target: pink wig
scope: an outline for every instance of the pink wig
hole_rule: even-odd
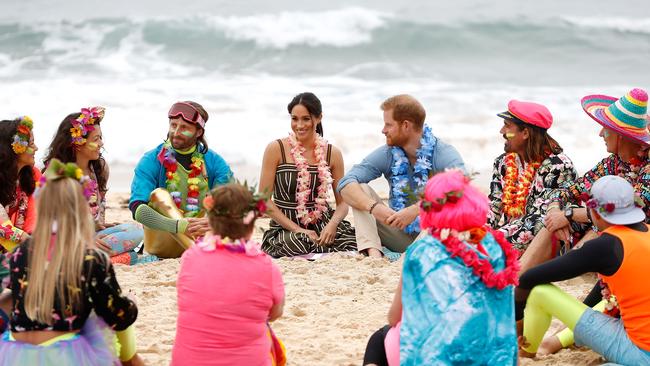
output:
[[[426,210],[421,207],[420,212],[420,220],[422,229],[439,228],[447,228],[459,231],[463,231],[482,226],[486,224],[489,202],[487,196],[482,193],[470,183],[468,178],[459,170],[450,170],[438,174],[429,179],[425,188],[423,202],[427,201],[435,204],[438,199],[445,199],[448,201],[437,211],[433,208]],[[449,200],[447,193],[454,192],[462,192],[462,196],[455,202]]]

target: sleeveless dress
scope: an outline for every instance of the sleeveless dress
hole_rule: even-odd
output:
[[[294,256],[312,253],[325,253],[341,251],[356,251],[356,241],[354,229],[348,221],[343,220],[338,224],[336,236],[333,244],[322,246],[315,243],[304,233],[294,233],[286,229],[271,219],[269,230],[264,233],[262,247],[265,252],[273,257]],[[287,163],[284,148],[281,140],[277,140],[282,153],[282,163],[277,166],[276,171],[273,197],[273,201],[286,217],[303,228],[314,231],[319,235],[333,216],[334,211],[330,206],[317,222],[305,226],[297,219],[297,203],[296,196],[298,171],[295,164]],[[317,166],[311,164],[308,169],[311,176],[310,195],[306,206],[309,211],[314,210],[319,183]],[[327,161],[329,165],[331,154],[331,143],[327,151]]]

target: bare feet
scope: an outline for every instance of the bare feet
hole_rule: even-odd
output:
[[[544,355],[553,354],[557,352],[563,348],[563,347],[559,339],[556,335],[554,335],[544,339],[538,350],[539,355]]]
[[[141,357],[137,353],[128,361],[122,361],[122,366],[145,366],[145,364]]]
[[[380,258],[383,256],[383,253],[379,250],[375,248],[369,248],[365,250],[365,252],[369,257]]]

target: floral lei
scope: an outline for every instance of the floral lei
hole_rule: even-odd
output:
[[[598,274],[599,282],[601,288],[601,292],[602,298],[605,302],[605,308],[604,313],[613,317],[619,316],[620,312],[620,308],[615,296],[611,292],[608,286],[600,274]]]
[[[188,189],[185,209],[181,209],[182,198],[182,194],[179,190],[180,178],[177,171],[178,165],[171,142],[166,141],[158,155],[158,159],[166,170],[166,185],[177,207],[183,211],[185,217],[195,217],[200,212],[199,200],[200,192],[199,187],[200,179],[198,178],[203,172],[203,154],[199,152],[198,147],[192,154],[190,168],[187,181],[187,189]]]
[[[202,250],[206,252],[213,252],[219,250],[225,250],[236,253],[241,253],[253,257],[262,255],[266,255],[261,248],[262,245],[252,240],[246,240],[238,239],[234,241],[227,237],[222,239],[219,235],[214,235],[209,233],[197,241],[196,245]]]
[[[319,185],[317,191],[317,197],[315,197],[315,208],[311,211],[307,210],[306,205],[310,196],[311,175],[308,169],[309,166],[304,155],[306,150],[304,146],[296,140],[295,134],[290,133],[288,141],[291,148],[290,151],[298,171],[296,195],[297,205],[297,216],[300,222],[305,226],[318,221],[321,217],[323,212],[328,211],[327,200],[329,187],[332,183],[332,179],[331,172],[326,157],[327,141],[321,136],[316,137],[314,153],[317,161]]]
[[[391,152],[393,160],[391,182],[391,192],[389,204],[393,210],[399,211],[405,208],[410,201],[409,196],[410,187],[408,173],[410,163],[404,151],[401,147],[393,146]],[[413,169],[413,179],[417,187],[415,193],[417,195],[422,191],[432,171],[432,163],[431,159],[435,145],[435,141],[430,127],[425,125],[423,131],[422,137],[420,141],[421,146],[416,152],[417,159]],[[420,220],[418,216],[414,221],[407,226],[404,231],[410,234],[420,232]]]
[[[105,108],[101,107],[93,107],[89,108],[82,108],[80,112],[80,116],[76,119],[72,121],[72,127],[70,131],[72,139],[72,144],[79,146],[84,145],[86,142],[85,136],[95,129],[94,125],[97,120],[103,120]]]
[[[485,285],[489,288],[496,288],[501,290],[510,285],[518,285],[518,274],[520,267],[518,260],[518,253],[506,239],[502,232],[484,226],[460,233],[447,229],[436,229],[431,231],[432,236],[440,241],[445,247],[452,258],[459,257],[467,267],[473,270],[474,275],[478,276]],[[489,231],[500,246],[505,255],[505,268],[496,274],[493,267],[488,258],[481,258],[476,251],[471,249],[465,241],[476,244],[479,251],[486,255],[488,253],[480,243],[483,238]]]
[[[538,162],[533,162],[529,163],[521,178],[519,176],[519,170],[516,161],[516,153],[510,153],[505,156],[506,172],[504,177],[503,194],[502,200],[503,206],[503,211],[509,218],[517,218],[523,215],[530,188],[535,176],[537,170],[541,164]]]
[[[12,150],[13,148],[14,153],[18,155],[26,152],[28,148],[29,144],[30,137],[33,126],[33,122],[31,118],[27,116],[22,117],[18,118],[19,123],[18,125],[16,134],[13,137]]]

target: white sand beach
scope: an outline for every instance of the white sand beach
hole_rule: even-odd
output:
[[[286,303],[283,317],[273,324],[273,328],[286,345],[289,365],[360,365],[368,337],[377,329],[386,323],[386,316],[399,276],[400,262],[390,263],[383,259],[376,259],[340,254],[336,254],[317,261],[282,259],[276,261],[282,270],[286,289]],[[175,258],[154,263],[135,266],[115,266],[121,288],[135,290],[138,299],[139,315],[136,325],[138,350],[148,365],[166,365],[170,362],[175,333],[177,311],[175,284],[180,262]],[[596,353],[584,349],[561,350],[558,354],[532,360],[524,359],[520,365],[598,365],[604,361]],[[110,193],[107,221],[121,221],[130,220],[130,213],[126,207],[127,194]],[[581,296],[589,290],[593,279],[587,276],[560,283],[561,287],[575,296]],[[260,220],[254,236],[259,240],[267,220]],[[552,329],[556,329],[559,324],[554,322]]]

